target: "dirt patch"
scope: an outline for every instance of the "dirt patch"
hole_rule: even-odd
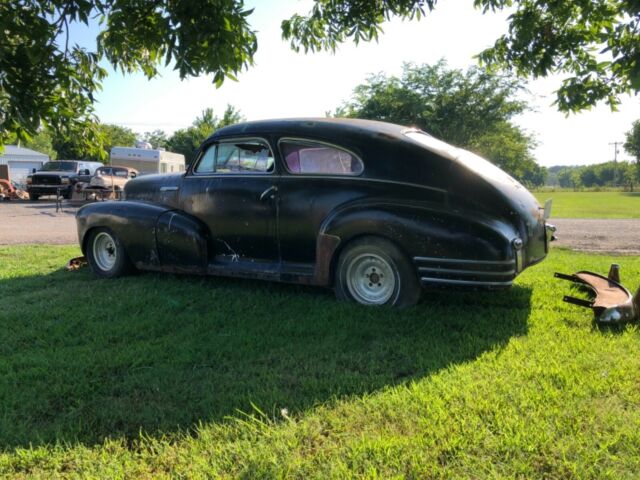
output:
[[[559,239],[553,244],[579,251],[594,253],[605,253],[625,255],[640,255],[640,219],[563,219],[559,218],[548,220],[558,228],[556,235]]]
[[[55,202],[45,201],[32,202],[14,201],[0,202],[0,245],[21,244],[73,244],[78,243],[75,216],[78,206],[69,205],[68,202],[63,202],[63,209],[56,213]]]

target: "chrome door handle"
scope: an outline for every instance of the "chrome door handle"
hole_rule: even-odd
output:
[[[274,198],[276,193],[278,192],[278,190],[277,186],[271,186],[260,195],[260,201],[263,201],[268,198],[270,200]]]

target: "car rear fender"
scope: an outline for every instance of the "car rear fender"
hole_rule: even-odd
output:
[[[518,236],[512,224],[493,219],[441,210],[437,208],[404,203],[375,203],[377,204],[356,205],[341,209],[329,217],[322,225],[319,238],[328,236],[340,239],[340,246],[336,247],[331,261],[334,262],[341,249],[351,240],[363,235],[374,235],[386,238],[394,242],[414,261],[416,257],[492,261],[512,261],[515,255],[511,241]]]

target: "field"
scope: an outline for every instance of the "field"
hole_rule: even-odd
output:
[[[597,327],[588,311],[561,302],[562,295],[572,291],[570,284],[553,279],[552,272],[587,268],[605,272],[612,261],[621,262],[623,281],[632,287],[640,284],[640,257],[589,256],[556,249],[548,260],[524,273],[510,291],[488,294],[445,291],[429,294],[420,306],[402,312],[337,303],[329,291],[260,282],[147,274],[109,281],[95,279],[86,269],[71,273],[60,268],[76,251],[75,247],[0,247],[0,406],[0,476],[49,478],[55,476],[118,478],[197,477],[389,478],[393,476],[440,478],[634,478],[640,470],[640,338],[637,326]]]
[[[640,192],[586,192],[560,191],[548,192],[534,192],[534,194],[542,206],[548,198],[553,198],[552,218],[640,218]]]

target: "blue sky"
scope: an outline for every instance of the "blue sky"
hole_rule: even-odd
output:
[[[96,112],[102,121],[127,126],[140,133],[158,128],[169,132],[189,125],[202,110],[210,106],[220,114],[228,103],[237,106],[248,120],[297,116],[323,116],[349,98],[354,87],[365,80],[368,74],[380,72],[399,74],[403,62],[432,63],[444,57],[452,67],[465,68],[475,63],[473,56],[492,43],[506,28],[506,14],[482,14],[474,9],[471,1],[441,2],[435,11],[419,22],[392,21],[384,26],[385,32],[378,43],[342,45],[336,53],[295,54],[281,38],[280,21],[294,13],[307,13],[311,4],[310,0],[255,0],[246,4],[256,9],[249,20],[258,33],[258,52],[255,58],[256,65],[239,76],[239,82],[227,81],[220,89],[216,89],[209,78],[198,78],[181,81],[178,75],[169,68],[163,70],[161,77],[148,81],[142,74],[124,75],[111,70],[97,98]],[[553,91],[559,84],[559,78],[548,78],[529,83],[531,95],[526,97],[535,109],[517,118],[516,122],[535,136],[540,144],[534,153],[542,165],[597,163],[613,159],[613,148],[610,142],[623,140],[633,121],[640,118],[640,104],[637,97],[625,97],[619,111],[615,114],[603,105],[577,115],[566,117],[553,108]],[[97,25],[90,28],[75,27],[72,33],[73,40],[89,47],[93,47]],[[622,150],[619,159],[629,158]]]

